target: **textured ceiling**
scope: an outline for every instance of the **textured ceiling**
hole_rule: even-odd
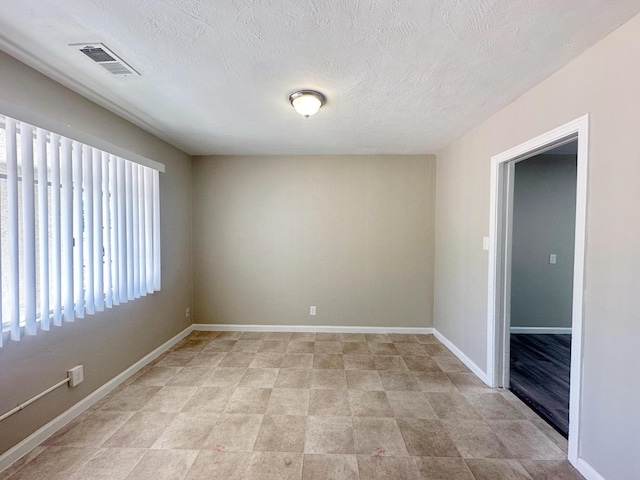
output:
[[[0,48],[26,63],[191,154],[293,154],[434,153],[550,75],[588,47],[640,11],[639,0],[146,0],[24,0],[3,2],[0,12]],[[141,77],[117,78],[66,45],[82,42],[102,42],[141,73]],[[328,102],[316,116],[307,120],[296,114],[287,101],[289,93],[301,88],[317,88],[327,96]]]

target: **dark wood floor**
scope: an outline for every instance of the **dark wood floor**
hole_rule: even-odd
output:
[[[567,437],[568,433],[569,413],[569,390],[571,347],[571,335],[539,334],[511,334],[511,342],[510,389],[559,432]]]

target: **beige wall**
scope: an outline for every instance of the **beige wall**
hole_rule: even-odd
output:
[[[193,160],[194,323],[432,327],[435,158],[430,156],[311,156],[307,157],[198,157]],[[317,305],[317,317],[309,316],[309,305]]]
[[[191,300],[192,277],[190,256],[191,238],[191,191],[190,160],[187,155],[47,78],[0,51],[0,102],[8,102],[39,115],[81,129],[89,135],[103,138],[125,149],[165,164],[167,172],[160,175],[162,263],[162,291],[155,294],[51,330],[16,342],[7,341],[0,351],[0,412],[5,412],[65,377],[67,369],[78,364],[84,364],[85,382],[73,389],[63,387],[4,421],[0,426],[0,454],[45,424],[185,328],[190,324],[184,313]]]
[[[585,305],[584,314],[584,376],[581,417],[581,457],[608,480],[639,478],[640,417],[638,413],[640,350],[637,344],[640,336],[640,223],[638,212],[640,201],[640,15],[624,25],[549,78],[438,154],[437,164],[435,309],[434,326],[483,369],[486,365],[486,331],[488,256],[482,249],[482,236],[488,234],[490,162],[492,156],[587,113],[591,114],[590,131]]]

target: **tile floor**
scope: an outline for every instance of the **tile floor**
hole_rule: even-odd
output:
[[[378,334],[195,332],[0,475],[0,479],[141,480],[259,479],[264,480],[384,480],[573,480],[582,478],[566,461],[566,441],[509,392],[489,389],[432,335]]]

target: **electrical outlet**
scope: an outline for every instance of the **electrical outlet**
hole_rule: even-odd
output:
[[[310,306],[310,314],[311,316],[315,316],[316,314],[316,306]]]
[[[70,387],[74,387],[83,382],[84,378],[83,371],[83,365],[78,365],[67,371],[68,375],[69,381],[68,383]]]
[[[190,315],[190,309],[188,306],[185,311],[185,316],[187,319]]]

